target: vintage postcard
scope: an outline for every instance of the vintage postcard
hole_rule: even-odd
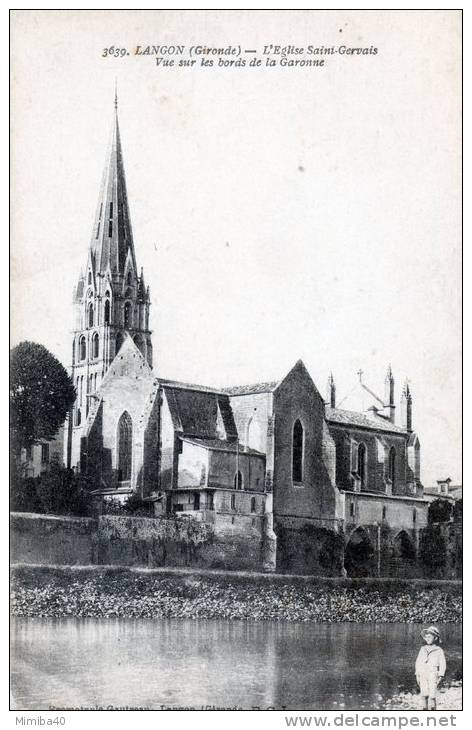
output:
[[[282,726],[302,724],[307,715],[341,726],[388,714],[395,728],[438,714],[454,727],[462,711],[461,194],[461,10],[378,10],[15,10],[11,12],[11,342],[10,376],[11,704],[20,725],[32,717],[65,719],[72,710],[228,711],[277,712]]]

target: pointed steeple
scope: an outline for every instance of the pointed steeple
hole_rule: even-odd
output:
[[[389,415],[389,419],[393,424],[395,421],[395,404],[394,393],[395,383],[391,367],[389,364],[385,380],[385,405],[388,411]]]
[[[331,408],[336,408],[336,388],[333,375],[331,372],[328,379],[327,388],[327,402]]]
[[[128,202],[118,117],[118,103],[117,92],[115,88],[114,110],[111,136],[101,184],[94,226],[91,241],[91,251],[94,258],[97,273],[105,273],[109,266],[112,275],[119,274],[123,275],[128,251],[130,250],[134,268],[136,271],[133,237]]]

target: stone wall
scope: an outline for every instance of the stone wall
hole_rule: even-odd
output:
[[[113,565],[149,567],[180,566],[236,570],[263,570],[265,557],[259,524],[251,533],[221,526],[216,532],[212,525],[189,518],[152,518],[102,515],[98,519],[61,517],[23,513],[12,513],[10,519],[11,531],[11,563],[20,563],[63,565]]]
[[[84,565],[96,563],[97,555],[97,520],[86,518],[59,517],[27,513],[10,513],[10,554],[12,563],[24,563],[58,565]]]

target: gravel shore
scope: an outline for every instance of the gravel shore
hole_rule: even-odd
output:
[[[242,579],[230,574],[209,576],[191,575],[159,575],[128,570],[119,571],[106,569],[77,571],[43,567],[35,570],[15,569],[12,574],[12,614],[18,616],[43,617],[63,617],[67,616],[109,618],[121,617],[140,618],[207,618],[331,622],[371,622],[454,623],[462,621],[462,601],[460,588],[448,590],[444,588],[390,583],[379,583],[351,585],[292,579],[280,577],[276,580],[247,578]]]
[[[456,682],[451,682],[449,686],[441,687],[439,689],[437,700],[437,711],[454,710],[462,710],[462,681]],[[381,709],[388,710],[421,710],[421,706],[420,695],[416,693],[403,692],[398,694],[386,701],[385,706]]]

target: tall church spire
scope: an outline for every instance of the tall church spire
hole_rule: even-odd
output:
[[[113,121],[109,146],[101,184],[97,209],[85,271],[80,275],[78,284],[74,291],[75,323],[72,344],[72,365],[71,374],[76,390],[76,400],[69,421],[66,448],[67,464],[77,466],[80,453],[80,440],[88,419],[91,403],[96,401],[102,379],[116,356],[127,336],[131,337],[148,365],[152,368],[153,352],[149,325],[150,293],[145,284],[143,270],[139,276],[137,270],[127,194],[118,118],[118,99],[115,85]]]
[[[115,87],[114,113],[110,141],[102,178],[94,225],[91,240],[91,251],[93,258],[95,273],[105,273],[109,265],[112,275],[125,273],[125,267],[128,253],[132,260],[134,270],[136,270],[133,236],[130,216],[118,118],[118,104],[117,91]]]

